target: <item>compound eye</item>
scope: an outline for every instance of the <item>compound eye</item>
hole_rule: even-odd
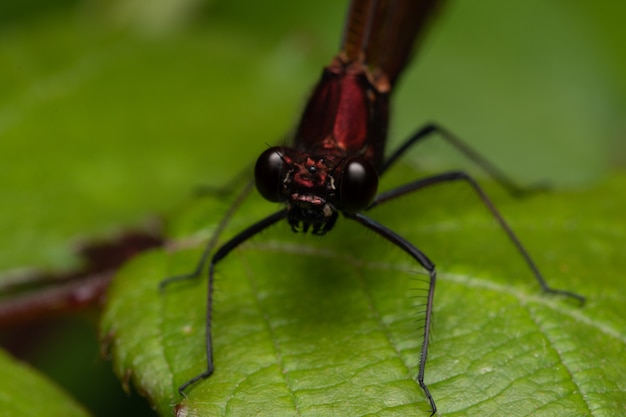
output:
[[[255,184],[257,189],[262,196],[269,201],[274,202],[278,202],[282,200],[281,193],[281,189],[283,178],[283,169],[284,165],[282,147],[273,147],[264,151],[257,160],[255,167]]]
[[[359,157],[355,157],[348,160],[344,167],[339,184],[339,201],[340,209],[347,212],[356,212],[367,208],[373,201],[377,191],[378,181],[378,174],[372,165],[366,159]]]

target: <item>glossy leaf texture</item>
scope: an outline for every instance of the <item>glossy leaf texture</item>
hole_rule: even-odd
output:
[[[118,375],[136,385],[164,416],[170,414],[175,403],[178,415],[282,415],[323,416],[404,415],[420,411],[427,416],[427,403],[414,379],[419,351],[424,276],[401,252],[356,225],[341,218],[336,230],[323,238],[291,234],[286,225],[277,226],[233,252],[218,268],[214,312],[215,374],[192,388],[185,400],[178,396],[177,387],[204,369],[205,279],[173,284],[160,293],[157,286],[164,277],[189,271],[198,257],[198,250],[155,251],[131,262],[117,277],[103,323]],[[589,298],[585,306],[542,294],[530,273],[470,191],[461,186],[443,187],[376,210],[372,215],[422,248],[439,265],[440,277],[435,298],[435,322],[426,379],[443,415],[480,415],[543,416],[572,415],[618,416],[626,409],[626,367],[622,359],[626,351],[623,271],[626,266],[619,248],[626,231],[620,218],[626,203],[617,191],[626,185],[626,177],[619,176],[587,191],[536,195],[524,200],[510,199],[491,187],[501,208],[554,286],[578,291]],[[208,222],[228,203],[222,199],[199,201],[172,226],[174,234],[183,233],[203,218]],[[254,195],[234,218],[225,235],[230,235],[261,216],[263,203]],[[389,181],[407,177],[408,172],[401,172]],[[449,215],[457,200],[456,216]]]
[[[192,203],[194,215],[178,213],[175,208],[186,204],[194,186],[225,184],[270,144],[279,143],[299,115],[305,97],[324,65],[336,51],[345,4],[326,0],[305,5],[285,0],[227,0],[202,3],[194,0],[141,2],[11,0],[0,2],[0,201],[0,280],[3,289],[26,268],[68,271],[80,264],[73,251],[76,243],[115,236],[118,231],[147,223],[153,215],[174,219],[168,236],[197,247],[226,209],[228,202]],[[423,123],[434,119],[454,131],[523,183],[546,179],[570,189],[599,185],[577,198],[548,198],[560,210],[553,213],[537,199],[531,217],[528,205],[505,209],[513,221],[527,223],[523,238],[532,251],[544,251],[541,268],[556,267],[545,275],[588,296],[595,315],[607,332],[621,328],[623,286],[618,278],[623,269],[618,250],[625,223],[608,208],[619,205],[619,177],[603,184],[615,164],[624,163],[622,139],[626,70],[622,1],[550,3],[538,0],[513,4],[490,0],[451,3],[425,40],[417,59],[400,81],[393,108],[391,142],[396,144]],[[344,311],[358,280],[362,259],[379,259],[378,252],[390,248],[368,233],[346,225],[342,230],[359,237],[358,246],[334,233],[329,240],[288,243],[299,258],[269,248],[248,266],[274,291],[295,286],[287,300],[317,305],[343,287],[332,306],[350,320],[367,314]],[[453,304],[465,299],[450,291],[453,273],[504,278],[515,272],[516,280],[533,297],[538,293],[523,268],[498,262],[500,247],[465,223],[457,236],[459,251],[435,243],[453,239],[448,228],[465,199],[436,203],[427,199],[418,204],[398,204],[376,218],[404,234],[404,219],[423,217],[416,242],[434,258],[443,273],[436,297],[449,293]],[[182,318],[170,324],[167,314],[162,325],[171,330],[171,346],[181,347],[177,326],[191,323],[184,314],[197,313],[189,340],[190,355],[173,355],[165,364],[187,359],[186,372],[167,382],[167,370],[153,361],[161,347],[148,325],[133,357],[122,330],[114,341],[118,354],[127,353],[135,376],[144,372],[143,362],[155,365],[142,390],[164,375],[165,387],[149,396],[165,415],[177,400],[174,387],[202,366],[203,286],[168,289],[165,299]],[[399,305],[389,319],[405,318],[403,375],[413,377],[419,309],[399,295],[421,284],[405,263],[397,285],[386,294]],[[63,337],[40,348],[58,355],[52,362],[66,375],[79,373],[103,402],[113,402],[90,366],[77,365],[72,353],[83,346]],[[232,297],[241,297],[245,282],[233,281],[238,253],[219,269],[216,332],[229,340],[221,313]],[[443,146],[426,144],[408,156],[407,162],[433,171],[460,165]],[[437,310],[429,375],[439,356],[456,347],[441,348],[453,319]],[[198,254],[178,255],[149,279],[189,270]],[[326,349],[322,333],[337,336],[345,330],[328,333],[321,327],[307,338],[298,333],[282,336],[311,340],[310,352]],[[129,312],[148,319],[153,300],[136,291],[139,302]],[[320,285],[320,276],[347,268],[349,279]],[[303,282],[292,279],[308,268],[314,271],[300,279],[315,283],[308,298],[299,298]],[[423,218],[425,206],[449,211],[438,223]],[[322,246],[321,256],[329,266],[311,267],[318,259],[305,254],[314,243]],[[232,226],[241,228],[264,213],[242,213]],[[257,361],[246,348],[234,351],[242,365]],[[575,348],[590,354],[605,346],[600,339]],[[352,267],[345,252],[357,246],[373,252],[356,256]],[[279,240],[291,233],[284,228],[259,236],[258,245],[274,232]],[[596,211],[577,211],[586,197],[599,207]],[[284,281],[274,278],[273,267],[286,263]],[[418,407],[423,395],[403,379]],[[358,390],[346,389],[336,394],[338,404]],[[579,220],[563,225],[561,216],[574,212]],[[431,385],[455,373],[432,373]],[[361,390],[386,399],[376,387],[367,385]],[[147,274],[128,272],[139,287]],[[126,301],[118,289],[112,307]],[[8,379],[6,392],[21,401]],[[339,317],[325,310],[327,326]],[[571,274],[587,281],[584,285],[568,281]],[[369,285],[381,276],[373,269],[369,274]],[[369,356],[360,363],[364,370],[374,362]],[[570,239],[582,223],[581,240]],[[241,371],[242,381],[251,375],[249,366]],[[182,289],[193,288],[194,303]],[[601,366],[613,368],[609,354]],[[437,299],[437,309],[445,308],[444,299]],[[144,282],[147,295],[155,284]],[[446,403],[439,390],[439,407]],[[116,328],[118,315],[108,321]],[[159,265],[141,260],[150,269]],[[328,244],[334,256],[326,256]]]

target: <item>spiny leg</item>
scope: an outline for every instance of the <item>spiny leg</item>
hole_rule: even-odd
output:
[[[390,229],[359,213],[344,213],[345,217],[352,219],[358,222],[387,240],[404,251],[419,263],[422,267],[428,271],[429,277],[429,283],[424,323],[422,348],[419,360],[418,369],[417,381],[424,393],[431,407],[431,416],[435,414],[437,410],[435,402],[427,386],[424,381],[430,334],[436,277],[436,273],[435,266],[426,255],[408,241]]]
[[[439,138],[443,139],[476,164],[511,194],[515,196],[521,196],[540,191],[545,191],[546,186],[542,185],[531,187],[523,187],[518,185],[498,168],[483,156],[446,129],[434,123],[429,123],[418,130],[411,136],[385,160],[382,167],[379,171],[380,176],[411,148],[418,143],[437,134]]]
[[[576,299],[583,305],[586,298],[576,293],[565,290],[555,289],[549,286],[531,257],[516,235],[495,207],[484,191],[472,177],[463,171],[452,171],[421,179],[385,192],[379,194],[368,210],[378,205],[401,196],[432,185],[440,184],[455,181],[464,181],[470,184],[474,190],[505,232],[527,264],[535,276],[541,287],[544,292],[570,297]]]
[[[237,196],[235,200],[230,206],[228,210],[221,220],[208,243],[207,243],[199,260],[195,268],[192,272],[185,274],[173,276],[166,278],[160,282],[159,287],[162,291],[167,286],[175,282],[198,278],[202,272],[207,261],[221,234],[230,220],[232,216],[241,205],[253,188],[254,183],[250,180]]]
[[[205,340],[207,367],[203,372],[195,376],[181,385],[178,390],[181,395],[185,396],[184,390],[195,383],[208,377],[213,373],[214,367],[213,363],[212,334],[212,311],[214,275],[215,266],[235,248],[258,233],[286,217],[287,213],[287,209],[283,209],[270,215],[246,228],[221,246],[215,253],[211,259],[209,267],[208,278],[207,300]]]

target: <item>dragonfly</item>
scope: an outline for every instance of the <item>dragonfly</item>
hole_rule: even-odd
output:
[[[426,138],[435,137],[443,139],[479,166],[512,194],[521,194],[526,191],[468,145],[439,125],[429,124],[419,129],[394,151],[385,157],[390,98],[399,77],[411,58],[417,44],[429,23],[445,2],[440,0],[351,0],[339,52],[325,68],[306,105],[290,145],[268,147],[257,159],[254,171],[256,189],[269,202],[282,203],[282,208],[244,229],[212,252],[221,229],[236,207],[235,203],[208,244],[195,270],[189,274],[171,277],[162,282],[162,287],[175,281],[201,276],[209,257],[206,323],[206,370],[179,386],[179,393],[184,396],[187,388],[210,376],[214,370],[212,330],[212,309],[215,266],[242,243],[285,218],[293,231],[322,236],[331,231],[340,214],[374,232],[403,251],[428,273],[428,281],[420,356],[417,365],[416,379],[428,402],[433,416],[437,410],[436,403],[425,381],[433,308],[434,293],[437,276],[435,264],[422,250],[396,232],[364,214],[380,205],[408,194],[431,186],[453,182],[464,182],[473,189],[523,258],[544,292],[573,298],[583,303],[585,299],[581,295],[549,286],[531,256],[475,179],[463,170],[452,171],[417,179],[387,191],[378,193],[379,178],[408,150]]]

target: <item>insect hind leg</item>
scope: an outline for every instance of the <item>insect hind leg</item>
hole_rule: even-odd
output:
[[[438,137],[444,140],[451,145],[462,154],[477,165],[511,194],[511,195],[521,197],[531,194],[545,191],[549,188],[547,184],[541,183],[528,187],[520,186],[496,166],[478,152],[472,148],[459,138],[446,129],[434,123],[429,123],[419,129],[412,135],[384,161],[383,165],[379,171],[380,176],[388,169],[403,155],[416,144],[428,138],[434,137]]]
[[[544,292],[569,297],[575,299],[582,305],[585,301],[584,297],[576,293],[567,290],[555,289],[549,286],[542,274],[529,253],[479,184],[468,174],[462,171],[452,171],[420,179],[415,181],[379,194],[368,209],[369,210],[380,204],[429,186],[456,181],[464,181],[470,185],[499,224],[533,273],[536,279]]]

